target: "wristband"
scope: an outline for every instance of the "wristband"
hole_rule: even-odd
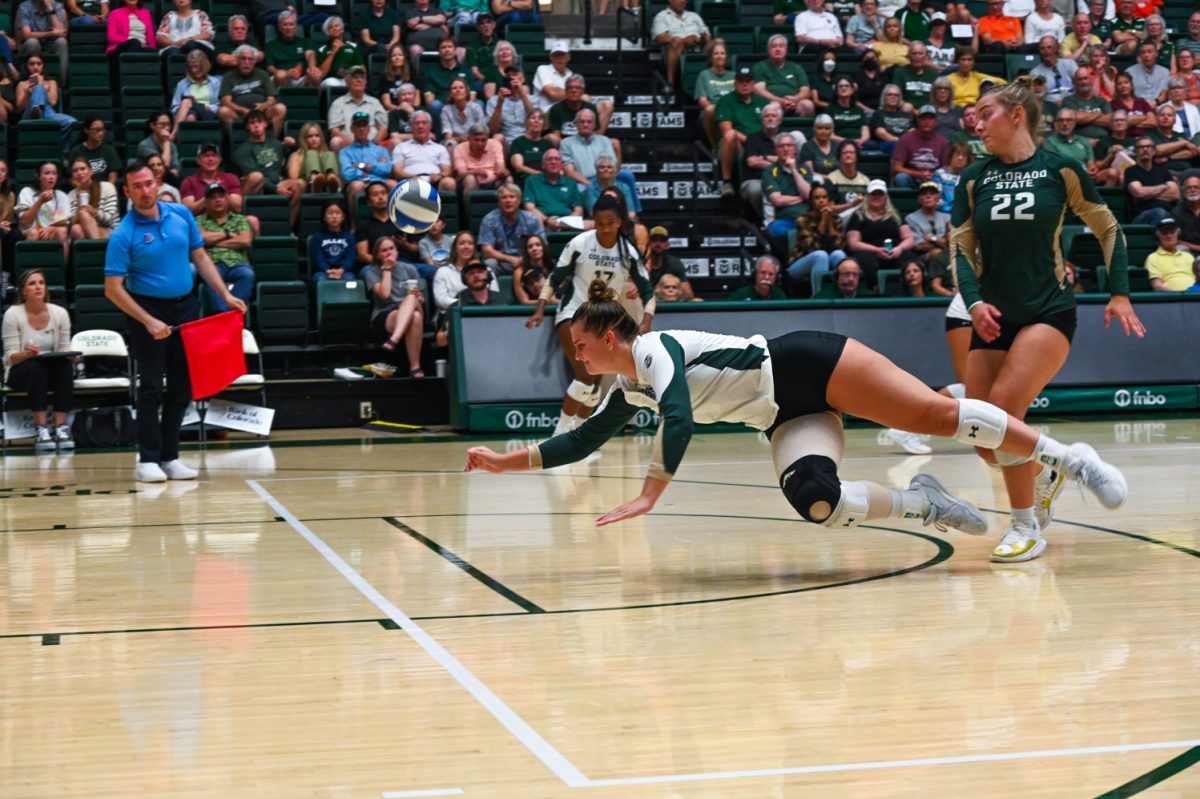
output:
[[[971,304],[967,309],[968,313],[975,307],[979,305],[984,304],[983,303],[982,299]]]

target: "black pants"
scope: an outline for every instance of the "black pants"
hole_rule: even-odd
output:
[[[153,339],[144,326],[131,320],[129,331],[130,349],[135,361],[139,386],[137,394],[137,423],[139,458],[141,462],[168,462],[178,458],[180,430],[191,396],[190,376],[181,336],[175,330],[165,339]],[[136,302],[150,315],[171,326],[198,319],[200,315],[199,305],[194,295],[171,299],[133,295]],[[160,421],[159,414],[160,403],[162,411]]]
[[[46,411],[48,407],[48,396],[52,392],[54,396],[53,406],[56,411],[65,413],[71,410],[74,384],[74,372],[72,362],[65,357],[44,360],[32,359],[24,361],[10,368],[7,381],[14,390],[26,392],[29,396],[30,409],[34,411]]]

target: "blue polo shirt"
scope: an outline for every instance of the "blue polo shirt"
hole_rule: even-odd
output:
[[[155,220],[131,209],[116,227],[107,244],[105,275],[125,277],[129,293],[152,297],[172,298],[190,294],[193,289],[193,274],[190,252],[204,247],[203,239],[192,213],[184,206],[158,201],[159,219]]]

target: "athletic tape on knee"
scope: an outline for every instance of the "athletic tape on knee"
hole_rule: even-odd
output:
[[[1002,468],[1021,465],[1027,463],[1032,460],[1033,456],[1023,456],[1002,452],[997,450],[993,452],[998,466]]]
[[[567,388],[566,392],[568,397],[588,407],[594,407],[599,404],[601,398],[596,386],[577,380],[573,380]]]
[[[846,528],[855,527],[866,519],[869,506],[869,490],[864,482],[842,482],[840,500],[829,518],[822,522],[823,526],[831,528]]]
[[[959,399],[959,423],[954,438],[961,443],[995,450],[1003,440],[1007,429],[1008,415],[1005,411],[989,403],[975,399]]]

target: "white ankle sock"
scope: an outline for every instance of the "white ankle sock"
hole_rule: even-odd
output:
[[[1029,508],[1013,508],[1011,514],[1013,521],[1023,527],[1038,529],[1033,507]]]
[[[889,518],[915,518],[924,519],[928,515],[931,505],[924,493],[916,490],[907,490],[889,489],[891,497],[891,506]]]
[[[1068,448],[1067,445],[1041,434],[1031,459],[1039,462],[1055,470],[1062,465]]]

